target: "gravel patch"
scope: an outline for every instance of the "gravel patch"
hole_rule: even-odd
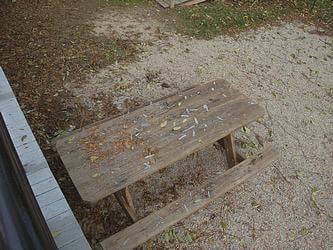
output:
[[[112,65],[90,76],[90,80],[79,87],[67,86],[73,93],[87,99],[99,92],[112,95],[114,103],[120,110],[126,109],[124,103],[129,100],[137,99],[145,101],[153,100],[192,85],[199,84],[218,78],[225,78],[235,87],[265,108],[266,112],[265,117],[257,122],[249,125],[250,133],[237,132],[238,144],[247,153],[254,151],[253,146],[259,144],[254,135],[259,135],[264,142],[272,141],[279,150],[281,156],[279,161],[262,173],[236,188],[207,207],[197,212],[160,235],[146,245],[172,249],[176,248],[205,249],[237,248],[333,248],[333,173],[332,169],[333,147],[333,38],[318,35],[315,27],[296,23],[286,23],[272,27],[268,26],[241,34],[236,37],[220,36],[210,40],[197,40],[163,31],[163,25],[153,18],[138,11],[133,11],[120,19],[118,14],[112,12],[97,16],[95,33],[104,35],[116,33],[123,37],[141,39],[144,52],[133,63]],[[180,196],[195,185],[199,184],[217,171],[225,170],[225,159],[215,147],[211,146],[205,150],[182,161],[130,187],[136,194],[134,202],[141,217]],[[141,33],[148,30],[145,34],[134,34],[136,29]],[[119,210],[117,205],[110,209]]]

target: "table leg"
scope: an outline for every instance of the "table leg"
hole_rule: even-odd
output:
[[[238,163],[236,150],[235,149],[234,139],[231,133],[217,142],[225,149],[226,153],[227,161],[229,169],[230,168],[234,166]]]
[[[122,207],[127,215],[131,220],[133,223],[137,221],[138,220],[137,216],[133,203],[132,197],[129,191],[128,187],[126,187],[118,191],[114,194],[119,203]]]

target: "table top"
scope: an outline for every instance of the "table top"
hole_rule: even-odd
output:
[[[56,143],[56,148],[70,176],[83,200],[95,202],[191,154],[213,143],[248,123],[264,115],[264,109],[233,88],[225,80],[217,80],[203,85],[199,85],[120,116],[90,125],[58,139]]]

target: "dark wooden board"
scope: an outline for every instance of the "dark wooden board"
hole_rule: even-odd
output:
[[[263,108],[253,102],[236,90],[232,88],[223,79],[212,82],[189,89],[180,94],[169,97],[124,115],[88,127],[60,139],[56,143],[56,148],[77,189],[84,200],[93,202],[105,197],[189,155],[217,141],[243,125],[255,120],[264,114]],[[166,127],[160,125],[167,121]],[[176,127],[181,127],[181,129],[174,131]]]
[[[171,203],[158,211],[151,214],[135,223],[123,230],[115,234],[101,242],[103,249],[117,250],[120,249],[132,249],[156,235],[203,207],[207,205],[212,201],[259,172],[278,158],[278,152],[270,147],[264,150],[262,154],[258,155],[255,159],[247,159],[222,174],[217,175],[195,190],[189,192],[190,195],[181,198]]]

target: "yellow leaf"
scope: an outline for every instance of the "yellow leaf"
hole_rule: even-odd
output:
[[[58,231],[55,230],[51,232],[51,233],[53,237],[54,238],[58,237],[61,233],[62,232]]]
[[[161,123],[160,126],[162,128],[166,127],[167,123],[167,121],[165,121]]]
[[[100,157],[96,156],[91,156],[90,159],[91,162],[94,162]]]

